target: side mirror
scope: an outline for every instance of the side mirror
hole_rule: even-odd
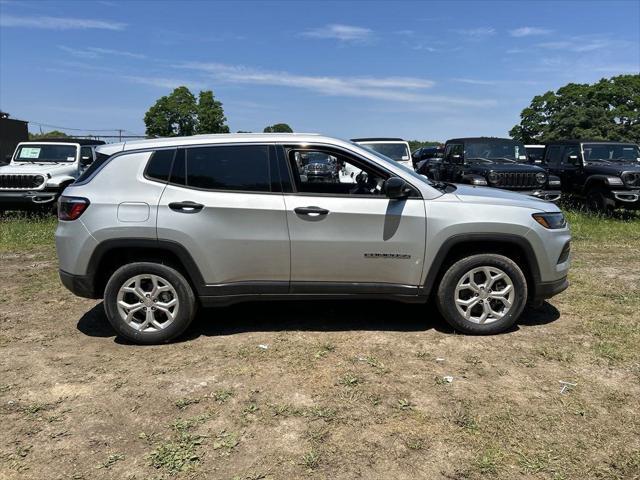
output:
[[[568,163],[573,164],[571,165],[576,165],[579,163],[578,160],[578,156],[576,155],[569,155],[568,159]]]
[[[405,198],[409,196],[410,191],[406,183],[402,178],[398,177],[391,177],[385,181],[384,186],[384,192],[387,197],[391,199],[400,199]]]
[[[81,165],[83,166],[87,166],[91,164],[93,160],[90,156],[82,156],[80,162]]]
[[[454,154],[453,156],[452,154],[452,159],[453,163],[458,164],[462,164],[464,163],[464,159],[463,155],[458,154]]]

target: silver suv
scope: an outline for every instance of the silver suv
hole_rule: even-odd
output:
[[[107,317],[119,335],[139,343],[163,343],[180,335],[192,321],[198,306],[226,305],[247,300],[298,299],[382,298],[410,302],[426,302],[432,294],[444,318],[457,330],[477,335],[501,332],[515,323],[528,302],[541,302],[568,287],[570,233],[562,212],[552,203],[497,189],[432,182],[382,155],[351,142],[310,134],[229,134],[137,141],[99,147],[100,157],[60,198],[56,239],[62,283],[77,296],[103,298]],[[322,157],[337,171],[329,180],[318,182],[304,174],[303,158]]]

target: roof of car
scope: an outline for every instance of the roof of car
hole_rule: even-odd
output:
[[[401,138],[383,137],[370,137],[366,138],[355,138],[351,139],[351,141],[356,142],[372,142],[387,141],[391,141],[404,142],[405,140]]]
[[[621,141],[603,140],[581,139],[565,139],[567,140],[550,141],[545,144],[548,145],[560,145],[582,143],[593,143],[614,144],[635,144],[631,141]]]
[[[176,137],[167,137],[123,142],[107,144],[99,148],[99,151],[106,154],[112,154],[119,151],[140,150],[154,148],[224,143],[285,143],[289,142],[302,143],[327,143],[334,144],[341,142],[347,147],[348,142],[338,139],[312,133],[235,133],[231,134],[210,134]]]
[[[460,138],[449,139],[445,142],[448,143],[461,142],[478,141],[518,141],[510,138],[492,137],[462,137]]]
[[[39,138],[36,140],[31,140],[21,143],[71,143],[83,145],[104,145],[105,143],[104,141],[91,139],[79,138],[74,138],[64,137],[62,138]]]

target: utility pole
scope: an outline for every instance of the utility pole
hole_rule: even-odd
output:
[[[119,139],[120,143],[122,140],[122,134],[123,130],[122,129],[118,129]]]

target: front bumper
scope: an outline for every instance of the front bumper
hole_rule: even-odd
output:
[[[621,206],[633,208],[633,207],[637,208],[640,207],[640,190],[612,190],[611,194],[614,200]]]
[[[0,206],[13,205],[21,205],[23,206],[31,204],[45,204],[54,202],[57,198],[57,191],[45,190],[17,191],[4,190],[0,190]]]
[[[540,282],[536,284],[534,288],[534,292],[532,298],[533,301],[541,301],[552,297],[562,292],[568,288],[569,284],[567,277],[566,276],[557,280],[549,282]]]
[[[532,191],[523,191],[518,193],[529,195],[543,200],[554,202],[558,201],[561,197],[561,190],[534,190]]]

